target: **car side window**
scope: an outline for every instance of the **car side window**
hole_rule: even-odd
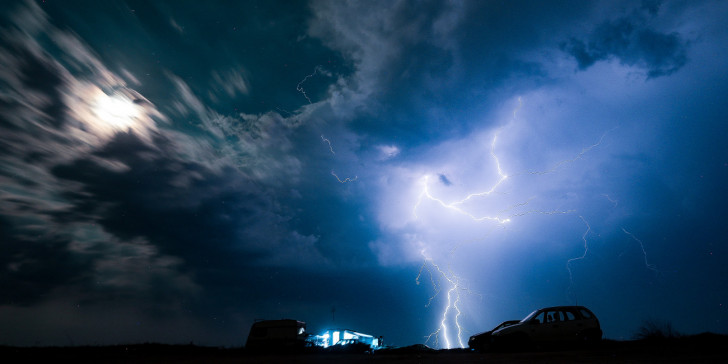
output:
[[[560,321],[559,311],[558,311],[552,310],[554,311],[550,311],[546,312],[546,322],[551,322]]]
[[[549,316],[553,322],[559,321],[563,321],[563,318],[560,311],[551,311],[550,313],[549,311]]]
[[[541,324],[545,322],[545,312],[541,312],[532,319],[532,322],[535,322]]]
[[[574,312],[570,311],[566,310],[568,311],[563,311],[564,317],[565,315],[565,320],[570,321],[575,320],[576,318],[576,314],[575,316]]]
[[[583,317],[583,318],[588,319],[594,318],[593,317],[593,315],[588,311],[584,309],[580,309],[579,311]]]

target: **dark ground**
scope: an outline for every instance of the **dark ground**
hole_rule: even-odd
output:
[[[720,363],[728,363],[728,335],[701,334],[693,336],[658,340],[618,341],[606,340],[592,348],[582,349],[547,351],[479,353],[463,350],[433,350],[420,346],[383,350],[370,354],[327,353],[253,355],[240,348],[219,348],[183,345],[146,344],[82,347],[0,347],[0,361],[4,363],[56,363],[61,362],[84,363],[308,363],[514,363]]]

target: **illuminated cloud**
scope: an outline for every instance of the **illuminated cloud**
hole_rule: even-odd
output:
[[[380,158],[381,160],[385,160],[390,159],[395,157],[400,153],[400,149],[396,146],[394,145],[381,145],[376,147],[379,150],[380,154]]]

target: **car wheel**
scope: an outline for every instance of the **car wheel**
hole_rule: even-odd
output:
[[[584,332],[580,335],[582,339],[582,343],[586,346],[588,347],[592,347],[598,344],[601,340],[601,333],[596,331],[586,331],[588,332]]]

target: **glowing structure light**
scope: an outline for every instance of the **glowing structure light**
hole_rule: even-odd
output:
[[[333,350],[364,350],[369,351],[378,349],[382,347],[382,339],[366,334],[346,329],[330,329],[319,335],[313,335],[306,332],[306,322],[290,319],[281,319],[279,320],[256,320],[252,326],[246,344],[246,349],[252,352],[302,352],[312,347]]]
[[[370,335],[346,329],[330,329],[319,335],[315,335],[310,338],[312,345],[317,347],[328,348],[343,347],[355,344],[363,346],[367,345],[371,350],[378,349],[382,346],[380,339]]]

